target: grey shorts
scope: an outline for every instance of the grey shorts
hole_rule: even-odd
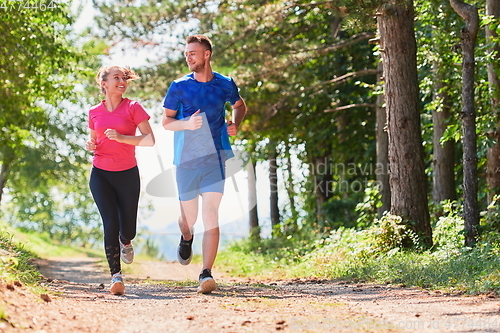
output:
[[[187,201],[195,198],[202,193],[211,192],[224,193],[225,177],[225,166],[217,165],[212,167],[203,167],[195,169],[190,169],[179,167],[176,168],[176,178],[179,196],[179,201]]]

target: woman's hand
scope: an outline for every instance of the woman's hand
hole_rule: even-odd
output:
[[[92,138],[86,142],[86,147],[85,145],[86,150],[93,152],[95,151],[97,146],[96,144],[96,140]]]
[[[121,142],[122,137],[123,137],[120,133],[113,129],[106,129],[104,133],[106,135],[108,139],[118,141],[116,142]]]

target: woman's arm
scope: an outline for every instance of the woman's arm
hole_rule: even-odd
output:
[[[139,131],[140,129],[141,135],[137,135],[131,136],[127,135],[123,135],[113,129],[108,129],[103,133],[111,140],[115,140],[118,142],[132,145],[137,146],[154,146],[155,140],[153,132],[148,120],[143,120],[138,126]]]

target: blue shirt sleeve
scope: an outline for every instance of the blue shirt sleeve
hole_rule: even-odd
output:
[[[179,111],[180,103],[177,92],[178,91],[176,82],[172,82],[172,83],[167,91],[167,93],[164,100],[163,107],[169,109]]]
[[[234,105],[237,101],[241,99],[240,95],[239,94],[238,88],[236,84],[232,78],[230,79],[231,85],[231,94],[229,98],[229,101],[231,105]]]

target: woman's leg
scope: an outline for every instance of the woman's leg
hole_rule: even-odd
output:
[[[104,243],[105,251],[111,275],[112,275],[121,271],[120,258],[120,251],[118,239],[120,229],[119,228],[119,215],[116,202],[116,193],[113,187],[113,172],[106,171],[93,167],[91,173],[89,185],[96,204],[100,213],[103,224],[104,234]]]
[[[136,237],[137,222],[138,204],[140,193],[140,182],[139,171],[137,167],[117,173],[117,176],[115,180],[115,184],[119,222],[119,231],[121,240],[123,244],[127,244]]]

